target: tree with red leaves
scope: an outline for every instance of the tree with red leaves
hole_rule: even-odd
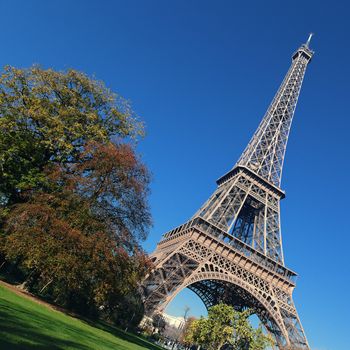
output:
[[[150,264],[139,243],[145,239],[151,222],[147,200],[150,177],[148,171],[135,152],[135,139],[142,133],[140,125],[127,102],[111,93],[102,84],[77,71],[57,72],[36,67],[24,70],[7,67],[0,78],[0,257],[0,264],[22,276],[24,285],[33,292],[44,296],[61,305],[90,315],[99,313],[118,322],[125,321],[125,307],[133,308],[137,315],[132,322],[137,323],[142,314],[141,302],[137,295],[137,285],[149,268]]]

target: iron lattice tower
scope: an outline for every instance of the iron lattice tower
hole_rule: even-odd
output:
[[[313,51],[309,47],[310,38],[293,54],[291,65],[280,87],[254,135],[233,169],[217,180],[218,187],[214,193],[189,221],[165,234],[152,255],[154,268],[143,282],[144,301],[146,314],[150,315],[163,310],[179,291],[186,287],[194,291],[202,300],[207,308],[222,301],[232,305],[238,310],[249,307],[256,313],[267,329],[275,337],[277,346],[281,349],[309,349],[307,341],[292,299],[292,293],[295,287],[296,273],[285,267],[284,262],[280,224],[280,200],[286,196],[280,188],[283,163],[290,129],[306,68],[313,55]]]

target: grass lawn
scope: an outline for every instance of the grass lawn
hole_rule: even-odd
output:
[[[72,317],[31,300],[21,295],[15,293],[6,287],[0,285],[0,350],[44,349],[53,350],[61,349],[90,350],[105,350],[109,349],[118,350],[160,350],[161,348],[141,338],[129,333],[126,333],[114,327],[100,323],[89,323]]]

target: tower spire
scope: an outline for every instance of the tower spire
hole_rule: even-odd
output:
[[[314,35],[314,33],[310,33],[307,41],[305,45],[308,49],[309,47],[309,45],[313,35]]]
[[[279,187],[281,182],[282,171],[287,142],[292,121],[304,76],[308,64],[313,56],[313,52],[308,46],[312,37],[311,33],[305,45],[304,43],[292,56],[292,63],[283,81],[259,126],[237,163],[236,166],[245,166],[275,186]]]

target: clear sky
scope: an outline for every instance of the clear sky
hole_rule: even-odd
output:
[[[154,225],[144,246],[147,251],[152,251],[164,232],[186,221],[215,189],[215,180],[233,166],[258,124],[288,68],[293,51],[306,40],[310,31],[316,32],[311,45],[316,53],[307,70],[288,145],[282,185],[287,195],[282,204],[282,230],[286,265],[300,274],[294,298],[312,350],[349,350],[349,300],[350,296],[349,257],[350,238],[349,233],[349,158],[350,126],[349,89],[350,71],[349,20],[350,8],[346,1],[206,1],[202,0],[78,1],[31,1],[1,0],[0,5],[1,41],[0,64],[27,67],[35,63],[56,69],[76,68],[105,81],[108,87],[132,101],[134,109],[146,123],[147,137],[137,146],[144,160],[153,173],[152,192],[150,199]],[[171,314],[181,314],[184,304],[188,304],[194,316],[205,312],[203,305],[191,292],[182,292],[168,309]]]

